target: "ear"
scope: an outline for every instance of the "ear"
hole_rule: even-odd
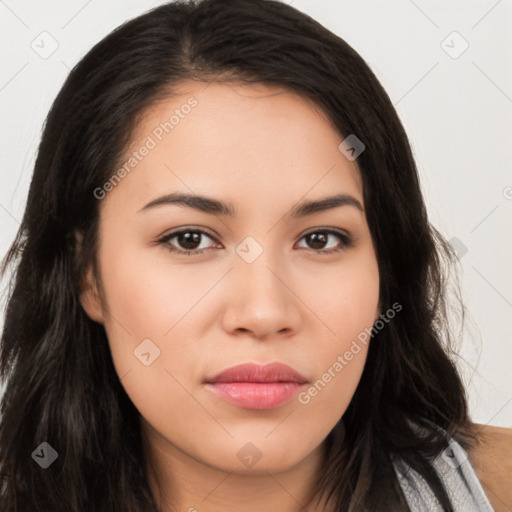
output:
[[[92,263],[90,263],[81,278],[79,285],[80,295],[79,297],[82,307],[87,315],[94,321],[100,323],[104,323],[104,317],[102,305],[94,272]],[[83,242],[83,235],[79,232],[75,232],[76,263],[78,261],[82,250]]]
[[[380,297],[378,303],[376,310],[376,316],[374,322],[375,323],[380,317],[382,309],[381,301]]]
[[[98,292],[98,288],[92,267],[90,264],[80,284],[80,301],[85,312],[94,321],[100,323],[104,323],[104,316],[100,298]]]

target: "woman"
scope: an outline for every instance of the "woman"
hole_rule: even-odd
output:
[[[46,120],[21,229],[3,264],[17,263],[2,339],[1,373],[6,382],[0,429],[2,510],[81,511],[227,511],[490,510],[509,505],[504,472],[491,476],[488,446],[494,446],[504,463],[507,429],[483,429],[470,421],[463,386],[448,353],[451,337],[446,322],[444,262],[454,257],[441,235],[429,224],[409,143],[388,96],[362,58],[341,39],[290,6],[270,0],[207,0],[166,4],[123,25],[94,47],[71,72]]]

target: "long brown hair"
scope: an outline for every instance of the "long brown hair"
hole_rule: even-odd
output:
[[[208,0],[170,2],[123,24],[91,49],[70,73],[46,118],[21,227],[4,261],[3,272],[15,262],[1,343],[0,374],[6,386],[1,403],[0,445],[1,507],[2,511],[95,511],[154,512],[158,510],[145,475],[139,414],[125,392],[115,372],[104,328],[87,317],[79,302],[79,279],[86,264],[95,258],[98,226],[98,201],[94,193],[115,172],[139,117],[153,102],[170,94],[182,80],[259,82],[283,86],[317,102],[341,135],[356,134],[366,147],[357,160],[363,182],[367,219],[376,251],[380,274],[380,304],[384,311],[397,301],[403,308],[399,315],[373,337],[362,378],[348,409],[327,438],[326,463],[314,490],[324,494],[335,511],[406,509],[393,467],[394,457],[400,457],[425,478],[446,510],[451,508],[447,493],[428,460],[445,448],[447,436],[454,436],[466,447],[470,425],[464,389],[449,353],[452,336],[448,326],[445,290],[447,264],[454,261],[453,251],[428,219],[409,142],[390,99],[364,60],[342,39],[291,6],[275,0]],[[58,459],[44,471],[32,460],[31,453],[44,441],[57,448]],[[83,235],[83,252],[77,252],[75,233]],[[421,436],[413,425],[425,427],[427,434]],[[431,426],[435,424],[446,432],[444,436]]]

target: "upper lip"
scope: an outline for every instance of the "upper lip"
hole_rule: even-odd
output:
[[[219,373],[213,377],[206,380],[206,383],[237,382],[268,382],[296,382],[302,384],[308,382],[306,378],[293,368],[283,363],[276,362],[263,365],[252,363],[246,363],[233,366]]]

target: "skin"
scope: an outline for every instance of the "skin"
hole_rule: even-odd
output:
[[[230,404],[206,390],[204,380],[235,364],[247,362],[265,363],[277,361],[289,364],[314,384],[345,353],[359,334],[379,317],[379,275],[376,255],[364,212],[347,205],[293,220],[287,216],[297,202],[320,199],[338,193],[350,194],[364,206],[362,184],[356,161],[349,161],[338,148],[344,137],[336,131],[326,117],[310,100],[275,87],[183,82],[175,95],[149,108],[139,122],[127,155],[141,147],[156,127],[192,96],[199,102],[101,201],[98,258],[101,286],[88,270],[81,301],[89,317],[105,326],[115,367],[125,390],[142,416],[142,431],[147,450],[150,486],[164,510],[209,512],[279,510],[284,512],[301,510],[314,479],[323,464],[324,440],[350,404],[364,366],[368,347],[360,343],[360,351],[306,405],[295,399],[273,410],[253,410]],[[213,215],[175,204],[140,210],[154,198],[175,191],[199,194],[232,203],[237,212],[235,217]],[[184,238],[176,237],[162,245],[155,241],[182,227],[207,230],[195,245],[206,252],[190,256],[169,252],[168,247],[186,249]],[[329,227],[353,237],[353,246],[327,255],[328,250],[343,247],[343,240],[330,234],[322,246],[304,235]],[[144,339],[150,339],[160,349],[160,356],[146,367],[133,354]],[[263,252],[250,263],[235,251],[249,235],[258,243],[247,247],[252,256],[259,246]],[[244,464],[237,455],[247,442],[262,457],[251,466]],[[306,510],[325,510],[317,500]]]
[[[474,424],[474,432],[477,438],[477,443],[473,450],[469,452],[468,456],[483,489],[495,512],[509,512],[512,508],[512,487],[510,483],[512,479],[512,429],[480,424]]]

